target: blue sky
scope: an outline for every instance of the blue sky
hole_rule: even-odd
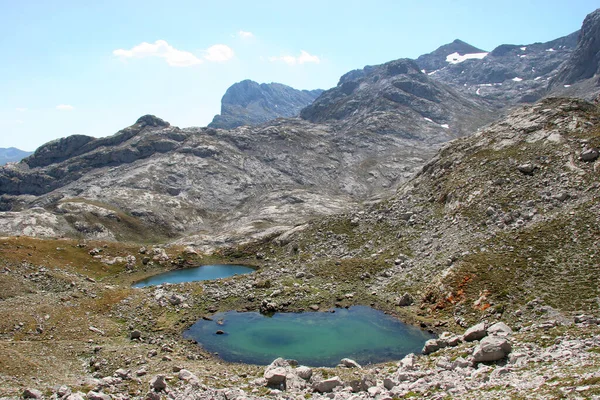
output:
[[[450,1],[358,0],[248,1],[226,0],[217,1],[89,0],[0,0],[0,52],[3,56],[0,66],[0,146],[33,150],[47,141],[73,134],[85,134],[98,137],[110,135],[131,124],[141,115],[154,114],[180,127],[205,126],[220,109],[220,99],[230,85],[246,78],[261,82],[278,82],[302,89],[328,88],[335,86],[340,76],[351,70],[404,57],[415,58],[457,38],[488,51],[502,43],[523,44],[551,40],[579,29],[585,16],[599,6],[597,0],[547,1]]]

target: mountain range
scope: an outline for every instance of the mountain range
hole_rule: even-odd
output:
[[[177,128],[154,116],[142,116],[135,124],[109,137],[99,139],[77,135],[49,142],[18,164],[0,168],[0,209],[5,210],[0,219],[0,230],[4,233],[118,239],[141,236],[150,228],[159,237],[213,245],[283,231],[316,216],[330,214],[388,194],[418,170],[446,142],[470,134],[522,102],[530,102],[577,85],[580,97],[591,98],[599,91],[592,75],[597,69],[598,42],[596,37],[598,22],[597,11],[586,18],[581,31],[546,43],[500,46],[489,53],[457,40],[415,60],[401,59],[348,72],[341,77],[336,87],[323,91],[299,91],[281,84],[259,84],[246,80],[231,86],[222,99],[222,113],[206,128]],[[273,118],[299,113],[299,117]]]
[[[0,148],[0,165],[4,165],[9,162],[17,162],[30,155],[34,153],[25,151],[12,147],[10,148]]]
[[[75,135],[49,142],[21,161],[0,167],[0,397],[46,399],[262,399],[525,398],[597,398],[600,394],[600,185],[599,8],[585,19],[581,31],[547,43],[500,46],[488,52],[457,40],[415,60],[400,59],[351,71],[292,116],[281,117],[271,110],[299,92],[251,82],[236,84],[226,99],[230,111],[215,119],[241,125],[228,129],[217,127],[179,128],[156,116],[145,115],[110,137]],[[412,325],[402,329],[430,331],[403,359],[362,366],[350,358],[365,352],[363,343],[348,347],[337,368],[299,366],[300,362],[277,357],[269,366],[225,362],[217,354],[183,334],[200,321],[211,324],[216,339],[237,335],[227,312],[256,312],[246,326],[275,313],[310,312],[310,325],[317,325],[333,314],[344,318],[352,306],[369,306]],[[254,272],[226,278],[134,288],[135,282],[182,268],[219,264],[252,265]],[[249,336],[253,346],[301,345],[296,331],[275,327]],[[379,318],[372,325],[388,329],[387,319]]]

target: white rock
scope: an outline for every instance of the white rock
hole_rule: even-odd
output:
[[[466,330],[463,336],[463,340],[468,342],[482,339],[483,338],[487,335],[487,331],[484,322],[480,322],[482,323],[477,324]]]
[[[343,385],[343,383],[339,377],[335,376],[335,377],[320,381],[314,384],[313,389],[321,393],[327,393],[332,392],[334,388],[338,387]]]
[[[310,367],[305,366],[301,366],[295,369],[295,371],[296,375],[301,378],[305,380],[309,380],[311,378],[313,371]]]
[[[188,370],[184,369],[181,369],[178,374],[178,378],[191,384],[197,384],[200,382],[198,377]]]
[[[362,367],[357,362],[353,360],[348,358],[345,358],[340,361],[340,362],[342,365],[348,368],[355,368],[362,369]]]
[[[268,385],[277,385],[285,382],[286,378],[287,370],[283,367],[276,367],[274,368],[269,368],[265,371],[264,376],[266,380]]]
[[[480,344],[474,348],[473,354],[474,362],[488,362],[500,360],[507,356],[511,352],[512,348],[511,344],[504,338],[496,336],[488,336],[481,340]]]
[[[507,336],[512,334],[513,333],[512,329],[503,322],[498,322],[489,327],[487,330],[488,335]]]

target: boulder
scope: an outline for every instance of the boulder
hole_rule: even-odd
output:
[[[197,384],[200,382],[198,377],[188,370],[184,369],[181,369],[178,373],[178,378],[183,381],[187,382],[191,384]]]
[[[68,395],[65,400],[85,400],[82,394],[83,393],[73,393],[69,395]]]
[[[430,354],[440,349],[441,348],[439,344],[437,339],[431,339],[427,340],[422,350],[422,354],[426,355]]]
[[[397,387],[397,382],[389,378],[384,378],[383,383],[384,387],[388,390],[392,390],[396,385]]]
[[[411,353],[407,355],[399,362],[399,367],[404,370],[411,370],[415,369],[416,365],[416,355],[413,353]]]
[[[483,338],[487,335],[487,330],[484,322],[480,322],[482,323],[477,324],[466,330],[463,336],[463,340],[468,342],[482,339]]]
[[[150,388],[156,392],[162,391],[166,390],[167,386],[166,380],[165,379],[165,375],[164,375],[158,374],[160,375],[157,375],[149,382]]]
[[[503,322],[498,322],[487,328],[487,331],[488,335],[505,336],[511,335],[513,333],[512,329]]]
[[[412,305],[414,301],[411,295],[407,293],[406,293],[400,297],[399,296],[396,300],[396,305],[402,307],[408,306]]]
[[[370,388],[377,385],[377,380],[371,377],[366,376],[364,377],[363,377],[359,380],[354,380],[349,383],[349,385],[353,392],[365,392],[369,390],[369,388]]]
[[[343,383],[339,377],[336,376],[331,378],[317,382],[313,385],[313,389],[318,392],[323,393],[328,393],[333,391],[333,389],[339,386],[343,386]]]
[[[525,163],[527,164],[522,164],[517,166],[517,169],[522,173],[526,175],[532,175],[536,168],[537,168],[534,164],[530,163]]]
[[[583,150],[581,154],[580,155],[581,160],[587,162],[592,162],[596,160],[599,156],[599,152],[598,149],[594,148],[588,148],[584,150]]]
[[[132,340],[136,339],[140,339],[141,337],[141,332],[138,330],[134,330],[130,332],[130,337]]]
[[[511,344],[505,338],[497,336],[488,336],[481,340],[480,344],[476,346],[473,352],[473,359],[475,363],[484,362],[489,362],[501,360],[511,352],[512,348]]]
[[[24,390],[23,394],[23,398],[30,399],[42,399],[43,397],[43,393],[36,389],[28,388]]]
[[[131,371],[130,370],[126,370],[122,368],[120,368],[115,371],[113,375],[116,377],[123,379],[128,379]]]
[[[111,400],[111,397],[108,395],[100,392],[90,391],[89,391],[86,396],[87,400]]]
[[[264,374],[264,378],[266,379],[268,385],[279,385],[285,382],[286,378],[287,370],[283,367],[276,367],[274,368],[267,368]]]
[[[345,358],[340,361],[340,364],[348,368],[355,368],[362,369],[361,365],[357,363],[357,362],[353,360],[348,358]]]
[[[310,367],[305,366],[301,366],[295,369],[295,371],[296,375],[301,378],[305,380],[309,380],[311,378],[313,371]]]

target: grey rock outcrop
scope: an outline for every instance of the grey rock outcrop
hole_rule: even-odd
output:
[[[591,78],[600,73],[600,9],[598,9],[586,16],[578,36],[578,43],[570,58],[561,66],[560,70],[552,82],[552,85],[557,85],[572,84],[579,81]]]
[[[490,121],[491,111],[488,103],[475,96],[461,94],[432,79],[422,72],[414,61],[407,59],[400,59],[383,64],[352,71],[342,76],[337,86],[324,92],[309,106],[303,109],[300,114],[301,118],[314,122],[340,121],[345,128],[359,128],[383,134],[393,134],[408,138],[416,138],[434,140],[446,140],[466,130],[479,126],[486,121]]]
[[[472,94],[488,101],[496,107],[502,108],[519,103],[532,103],[547,95],[548,82],[557,74],[562,63],[568,60],[577,44],[578,31],[569,35],[544,43],[536,43],[524,45],[502,44],[486,54],[480,50],[460,41],[445,45],[433,52],[418,58],[415,62],[433,79],[448,84],[461,93]],[[446,58],[456,52],[461,55],[479,53],[478,57],[458,59],[447,61]]]
[[[298,115],[301,109],[313,102],[322,92],[322,90],[300,90],[278,83],[262,84],[249,80],[245,80],[235,84],[228,88],[221,101],[221,114],[215,116],[213,120],[208,126],[212,128],[231,129],[245,125],[255,126],[280,117],[293,117]]]

